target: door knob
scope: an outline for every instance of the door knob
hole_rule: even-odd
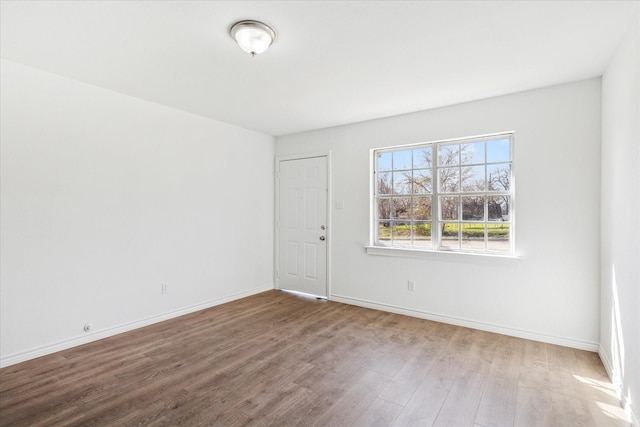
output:
[[[321,236],[318,238],[322,241],[325,241],[325,236]]]

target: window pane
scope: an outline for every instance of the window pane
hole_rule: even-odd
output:
[[[396,246],[405,248],[458,250],[472,252],[495,252],[510,253],[513,246],[512,212],[512,136],[506,135],[471,138],[409,146],[400,146],[375,152],[375,175],[374,190],[376,242],[383,246]]]
[[[426,223],[420,222],[413,225],[413,245],[422,247],[426,248],[430,248],[432,246],[431,239],[431,223]]]
[[[459,192],[459,182],[460,178],[459,173],[459,168],[445,168],[439,169],[439,174],[440,192]]]
[[[393,172],[393,194],[410,194],[412,188],[411,181],[411,171],[404,171],[400,172]]]
[[[465,221],[484,221],[484,204],[485,200],[484,196],[464,196],[461,198],[462,206],[462,219]]]
[[[378,219],[390,219],[392,218],[391,213],[391,199],[387,198],[380,198],[382,199],[378,199]]]
[[[411,244],[411,226],[407,223],[402,223],[394,222],[392,225],[392,237],[394,245],[398,245],[407,246]]]
[[[380,171],[388,171],[392,169],[392,153],[390,152],[378,152],[377,155],[377,170]]]
[[[461,153],[461,164],[484,164],[485,160],[484,146],[484,142],[476,142],[472,143],[468,143],[462,144],[460,149]]]
[[[459,249],[459,232],[458,234],[459,227],[459,223],[441,223],[441,246],[445,248],[455,249]]]
[[[392,214],[394,219],[406,219],[408,222],[410,218],[410,207],[411,199],[407,197],[401,197],[397,198],[392,198],[392,207],[393,209]]]
[[[413,169],[423,169],[432,167],[432,147],[424,147],[413,150]]]
[[[448,145],[440,145],[439,153],[438,166],[454,166],[459,164],[459,158],[460,148],[459,144],[450,144]]]
[[[488,221],[510,221],[510,196],[490,196],[487,201]]]
[[[506,223],[495,223],[488,225],[488,243],[487,250],[495,251],[510,252],[510,224]]]
[[[413,194],[432,194],[432,175],[431,170],[413,170]]]
[[[462,235],[461,246],[463,249],[484,250],[485,242],[485,224],[481,223],[476,224],[462,224]]]
[[[510,191],[511,169],[511,164],[496,164],[487,166],[488,188],[489,191]]]
[[[459,220],[458,213],[458,196],[451,196],[449,197],[440,197],[440,210],[441,208],[440,217],[441,220]]]
[[[401,151],[393,151],[393,170],[407,170],[412,168],[412,150],[405,150]]]
[[[413,219],[416,220],[426,221],[431,220],[432,216],[432,201],[431,197],[415,197],[413,201]]]
[[[487,153],[487,162],[491,163],[496,162],[506,162],[511,161],[510,145],[510,141],[507,137],[506,139],[487,141],[486,145]]]
[[[377,194],[392,194],[391,179],[391,173],[376,173],[376,188]]]
[[[385,243],[390,243],[391,241],[391,230],[390,223],[388,222],[380,221],[382,222],[378,222],[377,228],[378,232],[378,242]]]
[[[474,166],[462,167],[461,170],[462,191],[469,192],[474,191],[484,191],[485,179],[485,165],[481,166]]]

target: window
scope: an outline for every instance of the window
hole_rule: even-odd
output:
[[[513,134],[507,133],[482,137],[436,142],[374,150],[373,239],[374,246],[427,250],[478,253],[512,254],[514,233],[513,222]]]

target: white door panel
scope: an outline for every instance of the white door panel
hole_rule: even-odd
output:
[[[326,239],[327,209],[327,157],[315,157],[305,159],[285,160],[279,161],[279,204],[277,224],[278,254],[277,279],[277,287],[320,296],[327,296],[327,243]]]

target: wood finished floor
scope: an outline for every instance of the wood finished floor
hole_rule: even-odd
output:
[[[326,301],[318,301],[276,291],[270,291],[0,370],[0,426],[153,426],[198,425],[313,426],[623,426],[627,425],[598,354]]]

